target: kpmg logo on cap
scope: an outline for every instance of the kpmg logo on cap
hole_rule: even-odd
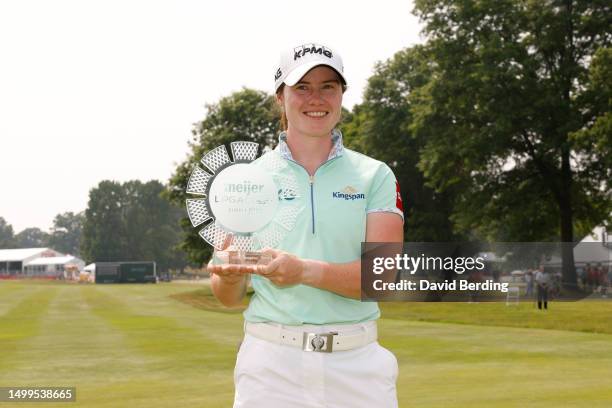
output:
[[[333,57],[331,50],[330,50],[325,47],[321,45],[315,44],[306,44],[299,47],[294,48],[294,61],[300,58],[309,54],[313,55],[318,54],[323,55],[329,58]]]

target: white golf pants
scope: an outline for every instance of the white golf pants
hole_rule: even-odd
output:
[[[280,344],[257,338],[247,333],[238,353],[234,374],[235,388],[234,408],[397,408],[396,385],[398,366],[396,357],[376,341],[354,349],[328,353],[303,351],[300,347]]]

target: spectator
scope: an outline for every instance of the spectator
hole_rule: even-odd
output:
[[[601,264],[602,263],[598,263],[597,271],[599,279],[600,291],[603,298],[607,298],[607,291],[609,284],[608,275],[604,270]]]
[[[578,280],[578,287],[584,290],[586,286],[586,272],[585,267],[581,266],[577,267],[576,271]]]
[[[544,270],[543,264],[541,265],[535,275],[535,281],[537,285],[537,295],[538,309],[542,310],[542,303],[546,311],[547,309],[548,297],[548,293],[550,286],[550,278],[548,274]]]
[[[587,262],[586,266],[587,286],[589,291],[593,291],[596,286],[595,274],[595,268],[588,263]]]

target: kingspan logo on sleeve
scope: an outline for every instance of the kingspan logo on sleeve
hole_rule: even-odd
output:
[[[354,200],[365,199],[365,194],[363,193],[359,193],[354,187],[350,186],[346,186],[342,191],[334,192],[332,194],[333,198],[348,200]]]
[[[309,54],[313,55],[316,54],[320,54],[325,56],[329,58],[333,57],[331,50],[330,50],[325,47],[321,45],[316,44],[305,44],[299,47],[294,48],[294,61],[300,58]]]

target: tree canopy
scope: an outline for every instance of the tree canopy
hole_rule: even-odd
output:
[[[63,253],[75,255],[80,257],[80,243],[84,219],[84,213],[65,212],[57,215],[54,219],[48,243],[49,247]]]
[[[14,239],[14,233],[12,225],[8,224],[4,218],[0,216],[0,249],[7,249],[14,248],[15,244]]]
[[[31,227],[23,230],[14,236],[14,242],[16,248],[38,248],[47,247],[49,243],[49,234],[36,227]]]
[[[391,167],[400,185],[405,213],[405,240],[410,241],[453,241],[459,239],[450,221],[452,191],[437,192],[432,188],[427,186],[422,172],[417,166],[424,142],[416,137],[410,127],[413,121],[411,102],[408,96],[412,91],[426,84],[431,74],[426,55],[422,47],[417,46],[397,52],[389,61],[377,64],[374,74],[369,78],[362,103],[356,106],[341,126],[347,146],[384,162]]]
[[[431,185],[441,192],[460,184],[452,218],[459,229],[474,230],[491,239],[520,240],[542,240],[557,239],[572,243],[576,231],[583,235],[598,222],[609,221],[612,209],[610,191],[610,168],[597,163],[609,163],[605,131],[609,124],[610,98],[594,89],[593,82],[599,78],[609,86],[610,76],[604,77],[611,38],[612,15],[608,1],[416,0],[415,13],[425,24],[426,48],[434,70],[427,84],[412,92],[413,132],[426,142],[421,152],[419,165]],[[571,251],[564,251],[564,281],[576,282]]]
[[[95,261],[156,261],[160,271],[175,267],[182,267],[186,263],[181,252],[176,247],[180,239],[180,230],[178,222],[182,211],[160,196],[166,187],[158,181],[154,180],[144,183],[137,181],[129,181],[122,184],[114,181],[103,181],[90,191],[88,207],[86,211],[82,234],[81,253],[88,262]]]

